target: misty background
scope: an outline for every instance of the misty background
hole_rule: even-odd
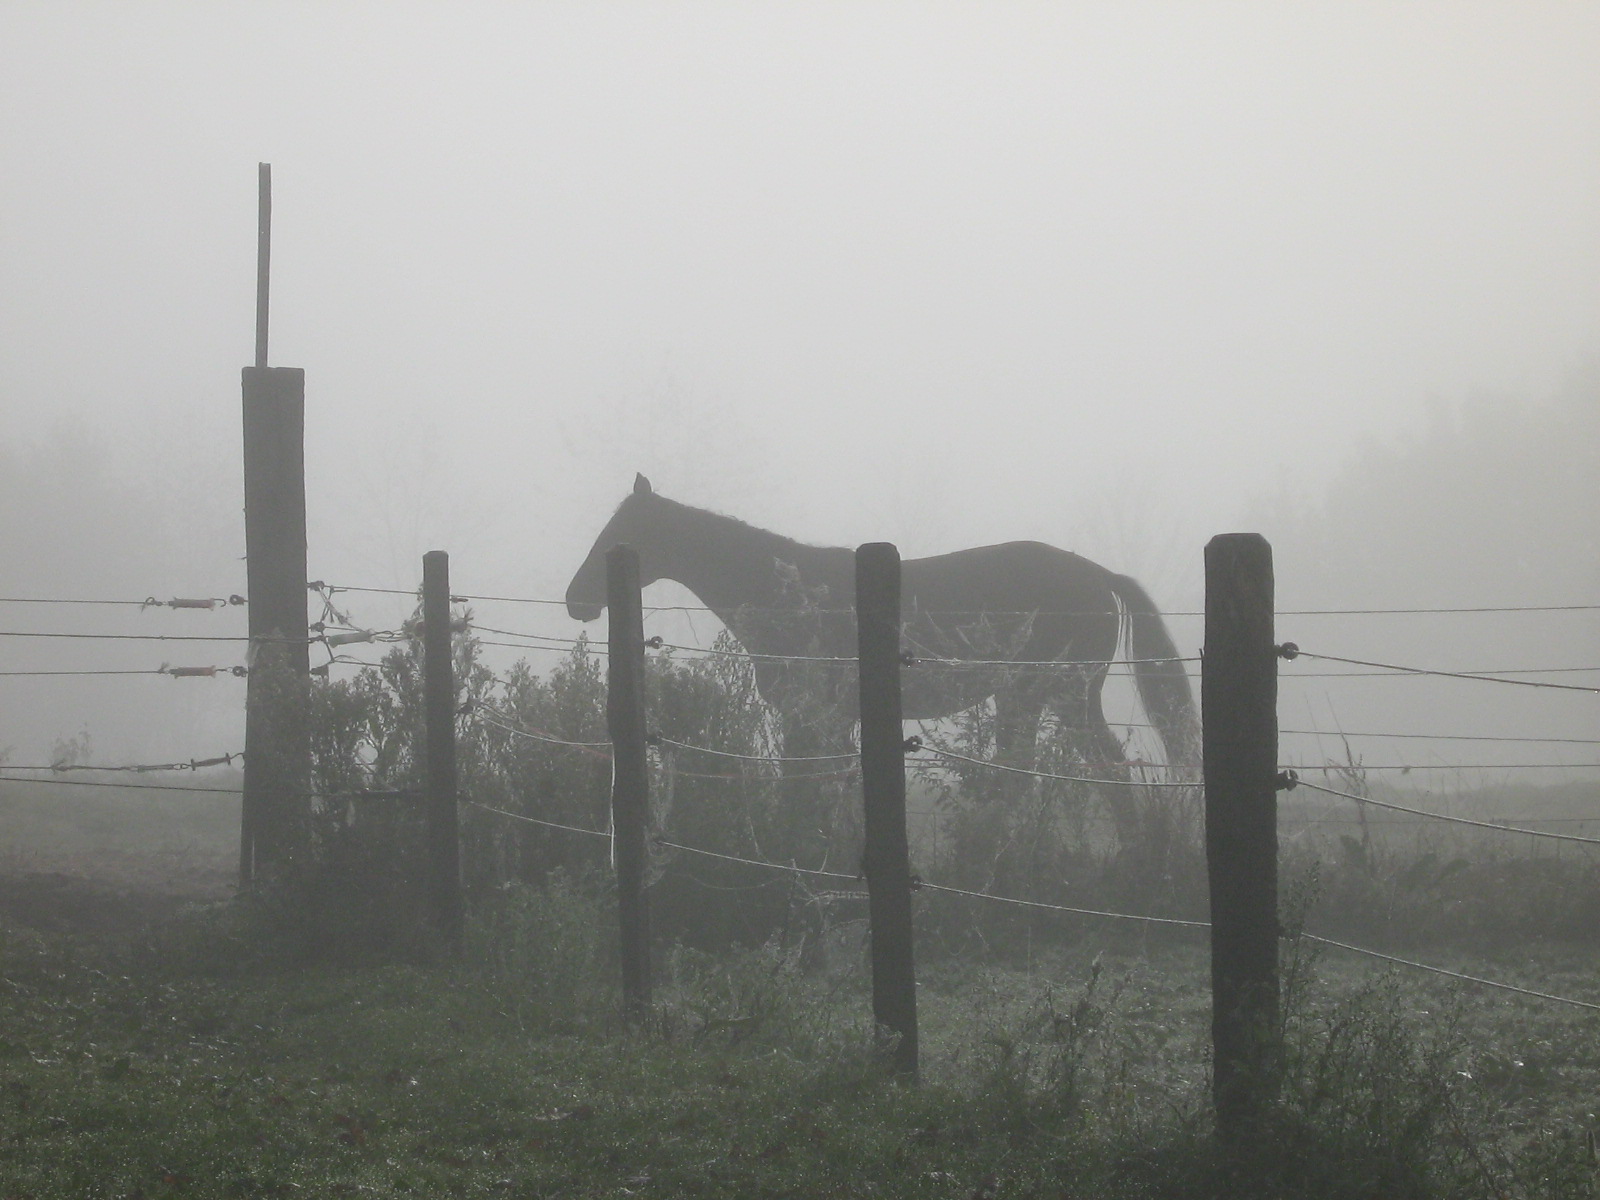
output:
[[[160,599],[244,592],[238,372],[253,356],[256,162],[274,165],[272,364],[306,368],[310,576],[335,584],[413,590],[425,550],[448,549],[456,592],[555,600],[638,470],[663,492],[817,544],[893,540],[908,557],[1012,538],[1040,538],[1139,577],[1175,615],[1201,609],[1203,543],[1216,532],[1257,529],[1274,541],[1280,610],[1579,606],[1600,603],[1600,8],[1581,3],[549,4],[125,5],[10,1],[0,23],[0,588],[3,598]],[[0,674],[0,747],[13,765],[42,764],[73,738],[98,762],[189,760],[242,748],[242,680]],[[1280,717],[1288,763],[1344,757],[1340,731],[1597,739],[1600,696],[1457,680],[1323,677],[1332,665],[1286,663]],[[1600,609],[1279,617],[1278,637],[1327,654],[1457,671],[1561,669],[1525,679],[1600,685]],[[243,635],[245,614],[3,603],[0,672],[239,664],[243,645],[21,638],[23,631]],[[1506,764],[1600,762],[1596,744],[1399,741],[1351,735],[1351,752],[1372,764],[1417,765],[1426,787],[1535,778]],[[580,629],[557,606],[476,603],[482,623],[570,638]],[[338,599],[359,625],[392,629],[411,609],[405,598],[352,592]],[[1197,652],[1200,620],[1173,616],[1179,647]],[[682,591],[659,584],[646,603],[684,604]],[[673,634],[710,643],[705,616]]]

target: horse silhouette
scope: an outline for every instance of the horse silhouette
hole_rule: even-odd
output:
[[[1140,584],[1073,553],[1034,541],[1014,541],[902,561],[902,646],[919,663],[902,671],[903,712],[906,719],[938,719],[995,701],[996,749],[1003,760],[1032,763],[1042,714],[1048,706],[1077,741],[1083,760],[1116,775],[1126,752],[1107,724],[1101,704],[1103,683],[1125,631],[1140,699],[1172,765],[1190,769],[1198,756],[1199,726],[1188,676],[1158,611]],[[638,551],[642,585],[669,578],[688,588],[754,656],[755,686],[785,722],[786,753],[795,752],[789,734],[802,707],[817,700],[819,675],[825,700],[848,722],[855,720],[854,673],[821,670],[829,660],[855,657],[854,552],[848,548],[814,546],[658,495],[642,473],[599,535],[565,593],[569,615],[584,622],[599,618],[605,606],[605,554],[622,543]]]

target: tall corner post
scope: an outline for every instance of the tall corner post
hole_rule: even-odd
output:
[[[897,547],[886,542],[859,546],[855,556],[859,670],[860,750],[864,806],[863,866],[869,893],[869,919],[874,1020],[885,1039],[886,1058],[894,1072],[915,1078],[918,1071],[918,1039],[910,867],[906,819],[905,753],[901,687],[901,562]]]
[[[250,885],[260,874],[287,865],[305,836],[309,808],[310,754],[305,708],[309,669],[304,452],[305,377],[302,369],[256,366],[243,369],[243,465],[250,659],[246,698],[245,764],[241,827],[240,883]]]
[[[460,866],[455,716],[456,708],[448,555],[443,551],[429,551],[423,558],[423,627],[427,806],[427,833],[429,845],[431,909],[446,951],[454,958],[462,953],[464,917]]]
[[[258,214],[255,367],[267,367],[270,298],[271,219],[272,207],[271,164],[261,162],[258,166]]]
[[[652,1002],[651,937],[647,888],[649,803],[644,706],[644,644],[638,551],[626,545],[613,548],[607,555],[608,663],[607,721],[613,756],[611,804],[614,864],[618,890],[623,1008],[630,1020],[644,1020]]]
[[[1202,687],[1206,849],[1210,890],[1213,1003],[1213,1095],[1218,1133],[1225,1142],[1239,1142],[1257,1127],[1276,1098],[1280,1082],[1281,1044],[1278,941],[1277,748],[1277,649],[1274,639],[1274,582],[1270,544],[1258,534],[1242,533],[1215,536],[1205,548],[1206,601]]]

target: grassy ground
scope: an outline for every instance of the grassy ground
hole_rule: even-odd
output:
[[[165,833],[149,833],[150,813],[114,812],[97,838],[72,837],[65,791],[55,804],[0,794],[9,828],[36,835],[0,854],[0,1198],[339,1196],[648,1197],[918,1197],[989,1200],[1029,1197],[1582,1197],[1600,1194],[1594,1145],[1600,1089],[1600,1027],[1593,1013],[1410,974],[1388,974],[1334,952],[1316,962],[1290,951],[1284,1102],[1257,1144],[1226,1156],[1211,1139],[1208,1112],[1208,966],[1201,937],[1143,937],[1118,926],[984,954],[927,947],[919,967],[923,1082],[913,1088],[875,1067],[862,960],[847,947],[822,966],[801,950],[759,949],[717,958],[664,950],[653,1022],[633,1030],[617,1019],[607,902],[576,882],[541,892],[509,890],[475,906],[465,962],[452,966],[312,965],[270,942],[260,916],[227,899],[232,847],[230,822],[179,797]],[[1599,1002],[1600,977],[1589,950],[1549,940],[1491,949],[1431,947],[1430,962]],[[146,830],[129,850],[122,818]]]
[[[1295,997],[1285,1112],[1258,1175],[1213,1153],[1206,1118],[1204,948],[1172,943],[1062,947],[1024,969],[930,962],[922,971],[923,1084],[912,1088],[875,1070],[859,973],[818,974],[772,949],[714,961],[682,953],[666,957],[653,1026],[633,1031],[617,1021],[596,909],[578,888],[524,897],[476,924],[467,963],[457,967],[287,968],[243,954],[235,916],[138,913],[40,933],[9,913],[0,990],[0,1197],[322,1196],[705,1197],[905,1197],[1594,1195],[1596,1175],[1589,1139],[1600,1082],[1600,1044],[1591,1015],[1323,962],[1316,986]],[[1547,950],[1536,963],[1489,965],[1551,987],[1596,990],[1593,968]]]

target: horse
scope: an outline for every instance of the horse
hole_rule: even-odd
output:
[[[1081,556],[1037,541],[1012,541],[902,562],[902,648],[924,665],[902,671],[902,706],[905,719],[935,720],[966,711],[994,699],[997,755],[1003,760],[1032,762],[1043,711],[1049,706],[1065,729],[1076,733],[1084,759],[1125,778],[1125,751],[1106,721],[1101,702],[1103,682],[1125,632],[1139,696],[1172,767],[1191,770],[1199,750],[1199,725],[1189,679],[1159,612],[1141,584]],[[585,622],[599,618],[606,604],[606,554],[617,545],[628,544],[638,552],[641,586],[668,578],[688,588],[754,657],[756,690],[786,721],[816,689],[817,670],[803,670],[810,661],[855,658],[854,550],[808,545],[717,513],[661,497],[641,473],[571,580],[565,599],[569,616]],[[837,683],[831,700],[853,722],[855,697]],[[785,753],[793,753],[785,725]]]

